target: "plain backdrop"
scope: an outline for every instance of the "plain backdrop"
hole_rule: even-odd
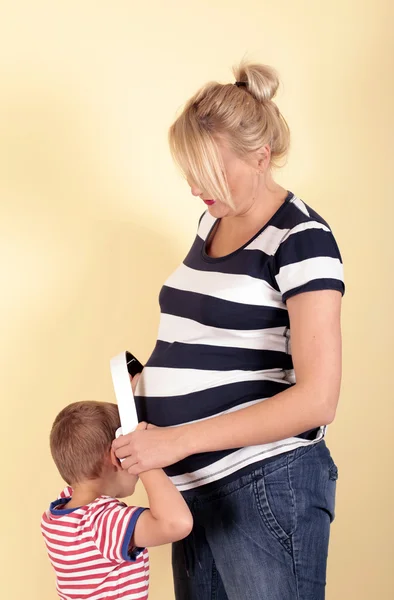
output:
[[[55,415],[67,403],[82,399],[114,400],[108,363],[111,357],[127,347],[144,362],[154,346],[159,314],[157,298],[161,285],[185,255],[193,239],[203,206],[193,197],[171,162],[166,139],[168,126],[189,96],[207,80],[233,81],[231,66],[245,56],[277,67],[284,83],[277,100],[292,129],[292,146],[287,165],[277,175],[279,181],[304,199],[331,224],[344,258],[347,289],[343,307],[344,373],[341,400],[336,422],[330,427],[328,440],[339,469],[337,516],[332,531],[327,600],[393,599],[393,428],[392,357],[393,200],[392,196],[394,73],[393,3],[389,0],[334,0],[330,2],[299,0],[209,0],[83,1],[9,0],[0,6],[0,292],[1,484],[1,599],[55,600],[54,575],[47,558],[39,527],[41,514],[63,486],[49,455],[48,434]],[[151,551],[151,600],[173,600],[169,546]],[[144,491],[139,487],[133,502],[145,503]]]

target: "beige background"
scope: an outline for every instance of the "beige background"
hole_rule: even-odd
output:
[[[107,360],[126,346],[145,362],[154,344],[158,317],[157,295],[163,281],[183,257],[192,240],[202,208],[173,168],[166,143],[166,131],[179,107],[199,85],[210,79],[231,80],[230,66],[244,55],[277,66],[285,85],[278,101],[292,128],[293,142],[288,165],[279,175],[280,181],[310,204],[330,222],[340,244],[346,267],[347,292],[344,304],[344,376],[341,403],[336,423],[330,428],[329,441],[340,470],[337,519],[333,528],[329,569],[328,600],[393,599],[393,516],[392,275],[392,193],[394,73],[393,10],[391,0],[275,1],[250,0],[84,1],[7,1],[0,7],[0,196],[1,200],[0,241],[1,281],[0,316],[2,508],[1,515],[0,597],[9,600],[54,600],[54,579],[39,532],[40,515],[62,486],[48,453],[48,435],[53,418],[66,403],[80,399],[114,400]],[[152,600],[173,599],[168,547],[152,551]],[[135,502],[145,502],[140,488]]]

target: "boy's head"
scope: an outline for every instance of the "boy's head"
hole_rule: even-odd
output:
[[[58,415],[53,424],[50,436],[50,445],[52,456],[62,478],[71,486],[93,480],[103,479],[103,482],[112,484],[112,488],[117,491],[110,495],[121,497],[130,495],[134,490],[136,479],[123,470],[111,447],[117,428],[121,426],[117,406],[111,403],[92,401],[82,401],[73,403],[65,407]]]

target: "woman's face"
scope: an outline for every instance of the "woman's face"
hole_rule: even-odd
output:
[[[246,159],[240,159],[223,139],[217,142],[230,192],[234,205],[234,209],[217,199],[209,197],[205,191],[200,189],[195,185],[190,184],[192,194],[197,197],[200,197],[207,206],[210,213],[216,218],[221,218],[227,216],[234,216],[244,214],[250,210],[259,194],[261,187],[264,186],[264,175],[269,159],[269,147],[265,147],[259,152],[257,152]]]

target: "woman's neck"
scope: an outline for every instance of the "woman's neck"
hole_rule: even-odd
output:
[[[262,227],[276,212],[285,201],[288,193],[283,187],[273,181],[272,177],[270,174],[261,180],[261,185],[255,190],[255,195],[251,200],[248,206],[236,213],[224,218],[231,220],[236,220],[237,228],[244,227],[248,229],[252,223],[252,226],[260,223]]]

